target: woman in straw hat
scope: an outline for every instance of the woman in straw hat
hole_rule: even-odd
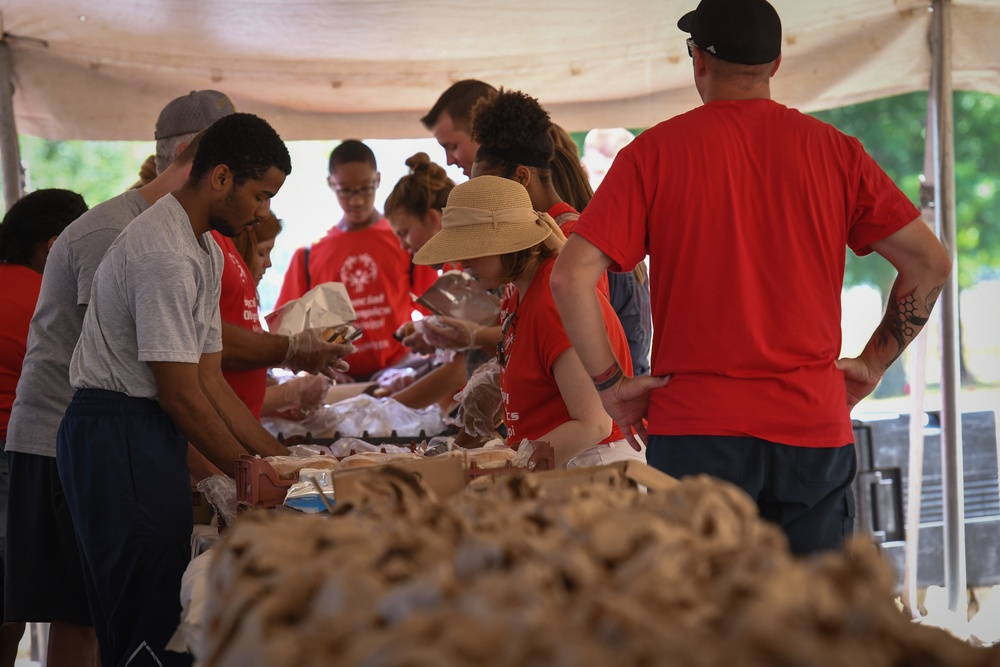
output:
[[[546,441],[553,445],[557,467],[595,465],[625,458],[644,459],[644,453],[633,451],[601,406],[596,389],[570,343],[551,296],[548,279],[556,256],[566,240],[551,216],[535,211],[525,188],[514,181],[494,176],[481,176],[453,188],[443,213],[441,231],[426,242],[413,258],[416,264],[432,264],[459,261],[489,289],[507,284],[501,309],[502,335],[496,363],[509,442],[525,440]],[[605,296],[599,295],[603,317],[617,357],[628,375],[632,374],[629,351],[620,323]]]

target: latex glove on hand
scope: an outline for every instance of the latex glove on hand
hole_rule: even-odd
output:
[[[378,383],[379,387],[387,390],[387,394],[390,395],[405,388],[414,382],[416,378],[416,372],[413,368],[405,367],[396,368],[390,367],[379,372],[372,376],[371,380]]]
[[[335,372],[346,372],[351,366],[342,358],[358,351],[352,343],[336,344],[327,342],[323,335],[324,328],[319,327],[306,330],[288,337],[288,348],[284,359],[281,365],[296,373],[303,371],[312,374],[322,374],[334,380]]]
[[[437,349],[467,350],[479,347],[476,340],[477,333],[486,327],[473,322],[444,316],[431,316],[420,321],[417,330],[421,332],[425,341],[430,345]]]
[[[423,326],[423,321],[419,321],[420,327],[417,326],[419,322],[408,322],[403,325],[394,333],[394,337],[401,341],[403,345],[407,347],[415,353],[422,354],[432,354],[436,351],[435,347],[426,341],[422,332]]]
[[[453,397],[460,405],[456,420],[458,425],[468,434],[481,437],[488,437],[496,432],[496,416],[502,404],[499,380],[500,366],[494,359],[479,368],[469,379],[464,389]]]
[[[278,404],[283,406],[277,411],[277,415],[285,419],[296,421],[303,419],[322,403],[331,384],[327,377],[320,375],[307,375],[292,378],[268,390],[280,393],[280,399]]]

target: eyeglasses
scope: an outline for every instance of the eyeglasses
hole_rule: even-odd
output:
[[[502,324],[501,331],[501,338],[497,348],[497,360],[501,368],[506,368],[507,362],[510,354],[505,352],[505,346],[508,330],[513,326],[516,330],[518,312],[516,311],[507,315]],[[512,332],[511,345],[513,342],[513,338],[514,334]]]
[[[689,57],[693,57],[693,53],[692,48],[700,48],[690,37],[684,41],[686,41],[687,50]]]
[[[345,188],[338,186],[332,179],[328,179],[328,184],[332,191],[340,198],[348,200],[356,196],[367,198],[373,195],[378,186],[378,178],[369,185],[364,186],[357,188]]]

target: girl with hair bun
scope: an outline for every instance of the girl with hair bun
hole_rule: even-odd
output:
[[[385,214],[404,249],[415,253],[435,234],[441,229],[441,213],[455,184],[447,175],[444,168],[431,161],[426,153],[420,151],[405,161],[411,171],[399,180],[385,201]]]
[[[399,180],[385,201],[385,215],[404,250],[415,253],[441,230],[442,211],[455,184],[447,175],[444,168],[430,160],[426,153],[418,152],[405,161],[410,172]],[[394,394],[392,398],[409,407],[419,409],[437,402],[443,409],[451,409],[451,397],[465,385],[469,366],[475,367],[487,360],[486,356],[473,350],[456,350],[454,357]],[[438,347],[425,340],[424,336],[409,323],[397,330],[397,337],[415,352],[426,354],[435,352]],[[447,321],[453,318],[439,318]]]

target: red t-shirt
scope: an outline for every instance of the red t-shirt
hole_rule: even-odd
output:
[[[362,230],[346,232],[335,227],[321,240],[310,247],[307,277],[304,248],[295,252],[286,272],[276,307],[301,296],[311,288],[325,282],[339,282],[344,284],[350,296],[357,315],[357,324],[365,333],[355,342],[358,352],[347,357],[352,377],[362,379],[397,362],[407,353],[407,348],[392,335],[401,325],[410,320],[414,306],[410,293],[421,295],[439,276],[433,267],[412,265],[411,254],[400,247],[399,242],[386,220]]]
[[[505,290],[501,311],[502,330],[500,383],[509,441],[513,443],[525,438],[536,440],[571,418],[554,376],[553,367],[558,357],[572,347],[552,297],[549,280],[555,258],[541,264],[522,301],[513,285]],[[632,376],[631,358],[626,338],[619,321],[607,298],[598,292],[605,323],[614,352],[627,376]],[[601,442],[619,441],[623,437],[617,425],[613,425],[611,435]]]
[[[213,236],[222,250],[225,261],[221,282],[220,307],[221,319],[226,322],[257,333],[263,332],[259,319],[259,309],[255,284],[248,268],[231,239],[213,230]],[[223,375],[236,394],[259,420],[266,387],[266,367],[248,370],[223,370]]]
[[[0,284],[3,288],[0,292],[0,313],[3,313],[3,325],[0,329],[0,439],[6,441],[8,424],[22,365],[26,352],[29,327],[40,292],[42,281],[42,274],[30,268],[16,264],[0,263]]]
[[[795,446],[834,447],[853,442],[843,374],[833,365],[841,351],[841,297],[847,246],[860,256],[871,252],[870,244],[887,237],[918,217],[919,213],[856,140],[815,119],[768,100],[714,101],[651,128],[622,150],[573,230],[611,256],[615,269],[630,270],[649,253],[654,334],[651,362],[654,376],[673,375],[670,384],[651,393],[648,430],[650,434],[748,436]]]
[[[553,218],[563,233],[568,238],[572,233],[573,229],[580,215],[571,205],[565,202],[560,202],[551,207],[547,212],[549,216]],[[597,286],[600,291],[610,300],[610,290],[606,271],[599,279]]]

